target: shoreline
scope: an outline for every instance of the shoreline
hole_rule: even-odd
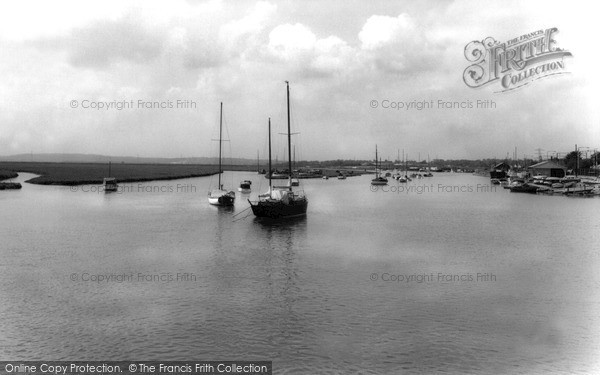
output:
[[[46,185],[69,186],[102,184],[104,178],[108,176],[108,165],[99,163],[54,163],[32,162],[0,162],[0,170],[12,179],[19,175],[15,172],[35,174],[39,175],[24,182],[37,185]],[[118,183],[145,182],[153,181],[183,179],[187,178],[204,177],[216,174],[216,166],[208,165],[195,165],[179,164],[175,165],[165,164],[131,164],[119,163],[111,166],[111,177],[115,177]]]
[[[14,178],[18,176],[17,172],[37,174],[38,176],[24,182],[37,185],[74,186],[103,184],[103,178],[108,177],[108,165],[104,163],[38,162],[0,162],[0,178],[5,175],[9,178]],[[205,177],[217,174],[217,165],[189,164],[142,164],[116,163],[111,165],[111,177],[115,177],[118,183],[126,183],[173,180],[200,177]],[[357,176],[370,173],[364,170],[356,170],[341,168],[323,168],[323,174],[333,178],[342,172],[348,177]],[[256,166],[250,165],[233,165],[224,167],[224,171],[241,171],[256,172]]]
[[[14,171],[4,170],[0,170],[0,190],[17,190],[22,188],[22,185],[20,183],[10,182],[3,182],[6,180],[12,179],[18,177],[18,173]]]

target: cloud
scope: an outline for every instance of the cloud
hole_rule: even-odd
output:
[[[133,16],[130,15],[118,20],[99,21],[90,26],[73,30],[67,43],[70,54],[69,60],[74,66],[91,67],[105,67],[110,64],[117,63],[124,60],[136,63],[146,63],[160,56],[164,47],[165,39],[164,30],[147,28]]]
[[[288,61],[302,58],[313,51],[317,39],[314,33],[307,27],[298,23],[294,25],[286,24],[275,27],[269,34],[269,42],[268,47],[273,56],[283,60]]]
[[[408,74],[433,69],[435,65],[435,58],[443,51],[444,46],[429,39],[425,31],[427,25],[419,25],[409,14],[403,13],[395,17],[374,15],[367,20],[359,34],[359,39],[361,43],[361,47],[373,69],[377,69],[392,74]]]
[[[408,153],[438,149],[457,156],[473,157],[505,154],[502,150],[516,138],[527,144],[519,149],[542,147],[556,149],[558,145],[543,147],[542,143],[561,143],[547,134],[546,129],[563,130],[568,123],[574,130],[564,137],[566,142],[577,143],[576,137],[598,139],[598,131],[589,126],[600,118],[595,106],[597,74],[593,68],[598,52],[589,46],[590,34],[585,28],[594,12],[557,11],[555,5],[536,8],[541,4],[510,3],[510,11],[502,4],[487,4],[484,10],[477,2],[461,1],[403,6],[380,1],[371,8],[356,6],[339,17],[315,16],[333,9],[331,4],[312,3],[319,9],[306,12],[296,5],[263,1],[252,3],[216,1],[200,2],[177,0],[170,2],[110,2],[88,8],[76,2],[63,1],[51,6],[42,2],[16,3],[11,10],[4,4],[0,12],[0,69],[4,84],[0,88],[0,146],[4,153],[17,153],[27,148],[57,151],[176,156],[181,153],[201,155],[212,146],[208,135],[214,129],[217,104],[224,100],[233,138],[240,156],[256,153],[256,145],[264,144],[264,123],[284,109],[283,80],[291,81],[294,112],[305,141],[304,158],[371,157],[371,143],[379,143],[383,151],[405,148]],[[370,100],[459,100],[488,99],[490,90],[471,90],[462,83],[462,73],[467,64],[462,51],[467,42],[489,36],[507,38],[555,24],[560,28],[559,45],[571,51],[575,57],[567,63],[573,75],[537,83],[533,87],[496,98],[502,108],[498,111],[395,111],[369,108]],[[195,111],[135,111],[105,112],[75,111],[68,108],[69,99],[129,100],[160,100],[193,99],[200,105]],[[29,6],[46,13],[50,17],[27,16]]]
[[[370,17],[366,22],[359,34],[359,38],[362,44],[362,48],[366,50],[372,50],[383,47],[390,44],[394,44],[399,41],[403,42],[412,41],[416,28],[414,21],[406,14],[402,14],[394,17],[375,15]]]

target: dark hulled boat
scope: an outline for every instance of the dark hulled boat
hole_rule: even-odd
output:
[[[511,186],[510,188],[510,192],[525,193],[535,194],[539,191],[539,187],[527,183],[523,183],[523,184]]]
[[[260,218],[279,219],[297,217],[306,215],[308,200],[302,191],[293,191],[292,186],[293,186],[291,172],[288,176],[288,186],[272,186],[272,180],[273,176],[271,166],[271,141],[270,118],[269,120],[269,192],[261,197],[255,202],[249,201],[252,211],[255,216]],[[288,171],[292,171],[291,152],[290,106],[289,101],[289,82],[286,81],[287,105],[287,122],[288,154]]]
[[[376,149],[375,168],[375,178],[371,180],[371,185],[376,185],[374,186],[381,185],[386,185],[388,184],[388,180],[380,175],[378,169],[378,161],[377,146],[376,144]]]

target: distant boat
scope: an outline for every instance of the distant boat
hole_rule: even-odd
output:
[[[209,204],[213,205],[222,206],[233,206],[235,201],[235,193],[232,191],[227,191],[223,189],[223,185],[221,184],[222,166],[222,126],[223,104],[221,101],[220,110],[220,117],[219,140],[219,160],[218,183],[218,188],[213,190],[208,193],[208,198]]]
[[[273,179],[288,179],[289,177],[290,176],[286,173],[283,173],[277,171],[270,173],[271,174],[265,176],[266,178]]]
[[[291,186],[299,186],[300,182],[299,184],[299,179],[297,178],[292,178],[291,181]]]
[[[259,156],[259,152],[257,149],[257,173],[260,174],[265,174],[266,172],[263,168],[261,171],[260,166]]]
[[[239,186],[238,191],[242,192],[244,194],[250,193],[251,191],[251,186],[252,182],[249,180],[245,180],[240,183],[240,188]]]
[[[302,191],[293,191],[292,186],[292,177],[290,172],[288,186],[272,187],[272,177],[270,172],[269,177],[269,196],[262,198],[255,202],[248,200],[253,213],[257,218],[282,219],[306,215],[308,200]],[[292,172],[291,143],[290,105],[289,82],[286,81],[287,117],[288,158],[288,171]],[[271,171],[271,127],[269,118],[269,171]]]
[[[525,193],[535,194],[539,191],[539,187],[526,183],[524,183],[522,184],[515,185],[510,187],[510,192]]]
[[[322,177],[322,179],[327,180],[329,179],[329,177],[325,175],[325,176]]]
[[[103,179],[103,185],[104,191],[105,193],[110,192],[114,192],[118,190],[118,186],[116,178],[112,177],[110,177],[111,175],[111,163],[109,160],[109,168],[108,177],[107,177]]]
[[[337,177],[337,179],[341,180],[345,180],[346,178],[346,176],[344,174],[340,173]]]
[[[407,173],[408,169],[407,165],[407,161],[404,154],[404,148],[403,150],[403,158],[405,175],[403,176],[399,175],[397,179],[399,183],[405,183],[409,181],[413,181],[408,177]]]
[[[376,149],[375,168],[375,178],[371,180],[371,185],[387,185],[388,181],[386,178],[382,177],[379,175],[378,166],[378,161],[377,146],[376,144]]]

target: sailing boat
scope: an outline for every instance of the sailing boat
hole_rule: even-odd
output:
[[[422,176],[425,177],[433,177],[433,174],[431,172],[429,156],[429,153],[428,155],[428,161],[427,172]]]
[[[378,161],[377,146],[376,144],[376,149],[375,168],[375,178],[371,180],[371,185],[387,185],[388,181],[386,178],[380,176],[379,172],[378,171]]]
[[[111,177],[111,163],[109,160],[109,168],[108,177],[104,178],[103,180],[103,184],[104,192],[113,192],[118,190],[118,185],[115,177]]]
[[[257,149],[257,173],[260,174],[265,174],[266,172],[263,168],[261,171],[260,166],[259,156],[259,152]]]
[[[287,106],[288,169],[289,173],[288,178],[288,186],[272,186],[271,169],[271,163],[270,118],[269,121],[269,189],[268,196],[261,198],[257,202],[248,201],[255,216],[273,219],[278,219],[294,217],[306,215],[308,200],[302,191],[293,191],[292,186],[292,175],[291,140],[290,117],[290,105],[289,82],[286,80]]]
[[[222,166],[222,126],[223,108],[223,104],[221,101],[220,108],[220,118],[219,141],[219,161],[218,184],[218,188],[213,190],[208,193],[208,200],[211,205],[224,206],[233,206],[235,199],[235,193],[232,191],[227,191],[223,189],[223,185],[221,184]]]

